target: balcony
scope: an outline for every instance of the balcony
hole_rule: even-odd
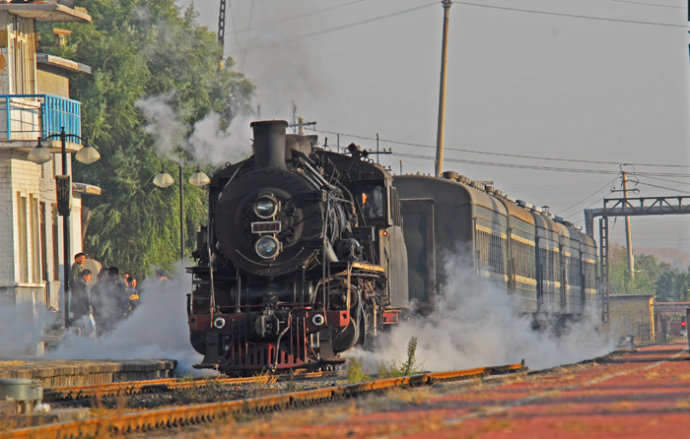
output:
[[[39,137],[45,137],[51,134],[57,133],[64,127],[67,134],[73,134],[81,137],[81,117],[79,101],[51,95],[37,95],[0,95],[0,142],[5,140],[14,141],[34,141]]]

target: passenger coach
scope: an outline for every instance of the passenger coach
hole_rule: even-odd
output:
[[[404,235],[408,253],[409,294],[423,309],[428,308],[448,283],[445,265],[451,259],[471,269],[462,284],[468,288],[480,288],[480,281],[486,281],[519,297],[520,312],[532,314],[539,325],[551,320],[580,319],[586,307],[599,306],[595,281],[595,261],[596,249],[594,240],[571,224],[551,215],[545,210],[535,208],[521,201],[515,201],[489,186],[468,179],[453,172],[444,172],[444,179],[421,175],[406,175],[393,177],[401,201]]]

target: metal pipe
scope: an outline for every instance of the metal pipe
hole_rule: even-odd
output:
[[[179,172],[179,182],[180,186],[179,193],[180,224],[180,258],[181,264],[183,264],[184,258],[184,220],[183,197],[183,166],[181,161],[178,162]],[[182,274],[182,271],[179,273]]]
[[[446,75],[448,30],[449,26],[449,11],[453,0],[443,0],[442,4],[444,9],[444,18],[442,44],[442,54],[440,80],[439,101],[438,126],[437,131],[437,145],[435,169],[436,171],[436,177],[442,176],[443,164],[444,130],[445,112]]]
[[[64,318],[65,328],[69,328],[70,324],[69,287],[71,267],[70,260],[71,247],[70,236],[70,215],[71,205],[70,210],[66,210],[63,215],[63,274],[64,278],[63,297],[63,306],[65,313]],[[64,125],[60,131],[62,170],[62,176],[68,176],[67,164],[66,143],[66,135]],[[71,184],[70,186],[68,196],[71,196]]]

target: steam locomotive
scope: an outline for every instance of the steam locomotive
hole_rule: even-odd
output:
[[[464,253],[478,280],[485,279],[524,299],[522,311],[542,320],[579,318],[586,307],[598,303],[594,278],[594,241],[567,223],[450,172],[441,179],[425,176],[393,176],[367,158],[367,153],[352,143],[345,155],[316,146],[316,136],[286,134],[286,121],[256,121],[251,124],[254,136],[252,157],[219,170],[210,182],[208,224],[197,234],[196,266],[192,267],[192,290],[187,302],[191,345],[205,357],[196,367],[217,369],[226,374],[239,375],[263,370],[328,369],[344,362],[339,354],[357,345],[368,345],[374,336],[403,320],[409,310],[428,311],[444,288],[443,258],[450,254]]]
[[[365,160],[366,152],[351,144],[346,155],[315,147],[316,136],[286,135],[286,121],[258,121],[251,124],[254,136],[253,157],[222,169],[212,177],[209,192],[209,223],[201,232],[197,251],[198,263],[192,270],[192,293],[187,300],[191,343],[204,357],[199,367],[212,367],[228,374],[239,374],[266,369],[278,370],[300,368],[331,367],[343,361],[338,354],[368,340],[385,327],[399,322],[401,312],[408,304],[406,253],[399,206],[391,176],[380,166]]]

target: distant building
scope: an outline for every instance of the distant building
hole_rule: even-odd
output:
[[[663,340],[667,337],[678,337],[687,335],[687,310],[690,309],[690,302],[657,302],[655,305],[655,314],[656,330],[659,338]]]
[[[621,338],[634,337],[634,343],[648,343],[655,340],[654,309],[654,295],[649,295],[618,294],[609,296],[609,303],[610,325],[611,334]]]
[[[91,18],[85,9],[76,7],[73,0],[16,1],[0,0],[0,304],[31,304],[33,309],[43,306],[61,308],[61,282],[63,274],[63,218],[57,211],[55,174],[62,174],[61,141],[57,138],[42,142],[53,154],[52,160],[40,166],[26,159],[28,154],[37,145],[37,138],[59,133],[63,126],[67,133],[81,136],[80,102],[69,99],[68,73],[76,72],[91,73],[88,66],[54,56],[37,53],[38,35],[35,30],[35,22],[90,22]],[[72,182],[72,209],[69,218],[71,254],[82,251],[82,215],[81,196],[85,193],[100,193],[100,188]],[[81,148],[80,142],[68,138],[66,149],[69,159],[67,172],[71,175],[71,156]],[[70,32],[57,30],[55,40],[60,41]]]

